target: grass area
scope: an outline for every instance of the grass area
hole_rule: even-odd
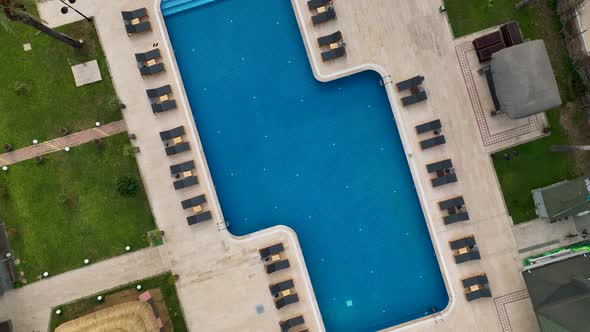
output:
[[[450,22],[455,36],[459,37],[513,20],[518,21],[525,38],[544,40],[547,48],[563,103],[573,101],[585,91],[575,71],[567,53],[562,35],[559,33],[561,26],[555,10],[555,0],[544,1],[531,1],[530,5],[519,11],[514,10],[515,0],[493,0],[492,6],[488,0],[445,0]],[[569,133],[561,124],[561,109],[546,112],[552,132],[550,136],[497,153],[494,159],[494,164],[509,212],[516,224],[536,218],[533,200],[530,191],[577,175],[575,157],[567,154],[557,154],[550,152],[549,147],[555,144],[567,144],[571,142]],[[502,159],[503,153],[509,153],[516,148],[520,152],[519,156],[508,161]]]
[[[159,288],[164,298],[173,327],[175,332],[183,332],[188,331],[177,295],[174,278],[169,272],[155,277],[138,281],[110,290],[99,293],[67,304],[61,305],[52,309],[49,331],[53,332],[60,324],[91,313],[96,303],[96,296],[101,295],[105,298],[112,294],[129,289],[133,289],[137,284],[141,284],[144,289],[152,289]],[[56,315],[54,311],[58,308],[62,310],[62,315]]]
[[[0,108],[2,112],[0,119],[0,145],[12,144],[15,149],[30,145],[33,139],[44,141],[59,136],[59,131],[62,126],[71,132],[78,131],[92,127],[96,121],[106,123],[121,119],[121,113],[117,108],[118,101],[111,80],[106,61],[93,24],[86,21],[81,21],[57,29],[77,39],[82,39],[86,42],[82,50],[77,50],[22,24],[11,23],[9,33],[0,26],[0,43],[2,47],[0,85]],[[70,66],[94,59],[98,61],[103,81],[76,88]],[[30,43],[33,49],[28,52],[23,51],[23,43]]]
[[[44,156],[41,165],[32,160],[20,162],[11,166],[8,172],[0,174],[0,215],[4,220],[15,257],[21,261],[17,269],[23,272],[25,281],[32,282],[44,271],[55,274],[82,266],[85,258],[95,261],[122,254],[126,245],[136,249],[148,246],[147,232],[156,228],[146,196],[141,185],[136,195],[131,197],[121,196],[116,189],[117,179],[122,176],[132,176],[142,184],[135,159],[123,155],[123,148],[129,144],[126,134],[122,133],[102,140],[102,144],[88,143],[74,148],[69,152],[58,152]]]

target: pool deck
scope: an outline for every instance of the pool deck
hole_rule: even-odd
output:
[[[170,48],[157,0],[77,0],[75,7],[94,18],[118,95],[127,106],[123,114],[129,132],[137,135],[136,143],[141,149],[137,159],[153,213],[159,228],[165,232],[166,245],[148,250],[153,260],[134,260],[133,272],[117,273],[107,268],[113,266],[120,267],[133,255],[127,255],[67,273],[15,290],[0,298],[0,321],[11,318],[17,331],[46,330],[51,306],[168,269],[179,275],[178,292],[189,328],[194,331],[273,331],[278,329],[278,321],[303,313],[310,331],[322,331],[323,327],[296,235],[287,227],[275,227],[239,239],[233,238],[226,229],[187,101]],[[449,292],[450,304],[441,314],[396,328],[415,331],[538,331],[537,325],[520,272],[517,247],[511,229],[511,224],[489,155],[490,150],[484,143],[457,56],[457,41],[453,40],[445,15],[438,12],[439,1],[375,0],[338,1],[334,4],[339,19],[314,28],[310,22],[310,13],[304,0],[292,0],[316,76],[320,80],[330,80],[362,69],[376,69],[383,75],[411,168]],[[424,85],[429,97],[427,102],[402,109],[392,83],[417,74],[426,76]],[[158,132],[182,124],[193,131],[189,137],[193,153],[169,158],[165,156]],[[259,259],[257,249],[283,240],[292,268],[267,276]],[[167,73],[141,80],[132,54],[149,50],[156,41],[162,51]],[[347,57],[325,64],[321,62],[314,38],[340,29],[347,45]],[[205,192],[215,221],[188,227],[179,201]],[[168,165],[195,157],[200,184],[182,192],[174,191]],[[415,124],[441,118],[447,144],[422,152],[413,128]],[[436,202],[457,194],[463,195],[471,220],[451,226],[443,225]],[[170,83],[180,109],[157,116],[153,116],[144,90]],[[424,164],[448,158],[453,159],[459,182],[436,189],[431,188]],[[474,233],[483,260],[455,265],[447,241]],[[487,272],[494,298],[466,303],[460,279],[479,272]],[[147,6],[154,31],[129,37],[125,33],[120,11]],[[301,302],[276,311],[268,290],[269,283],[282,280],[293,277]],[[79,20],[75,13],[60,14],[60,1],[53,0],[40,5],[40,14],[51,27]],[[100,266],[107,267],[100,274],[100,282],[83,288]],[[257,314],[256,306],[264,305],[264,313]],[[51,296],[35,296],[48,291]],[[142,250],[135,255],[146,258]]]

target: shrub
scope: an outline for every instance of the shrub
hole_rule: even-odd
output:
[[[0,186],[0,200],[6,200],[8,197],[8,189],[6,187],[2,186]]]
[[[131,176],[121,176],[117,181],[116,188],[120,195],[127,197],[131,197],[136,195],[139,189],[139,182],[135,177]]]
[[[24,82],[16,82],[15,85],[14,90],[17,95],[22,96],[30,95],[31,89],[30,85]]]

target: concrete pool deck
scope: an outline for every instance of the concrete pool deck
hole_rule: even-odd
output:
[[[482,140],[462,75],[453,39],[445,15],[438,12],[439,1],[371,0],[339,1],[334,4],[339,19],[314,28],[310,22],[310,13],[304,0],[293,0],[316,77],[327,80],[365,69],[376,69],[383,75],[417,188],[449,292],[450,304],[441,314],[396,328],[415,331],[449,331],[466,330],[489,331],[537,331],[537,325],[520,272],[517,247],[489,154]],[[123,113],[129,132],[138,135],[136,143],[141,149],[137,159],[156,222],[166,234],[166,244],[158,248],[153,267],[148,270],[136,263],[137,272],[115,276],[110,272],[100,276],[107,281],[96,286],[126,283],[155,271],[169,269],[180,276],[177,287],[188,327],[195,331],[273,331],[278,329],[278,321],[302,312],[311,331],[322,331],[323,327],[296,236],[287,228],[277,227],[247,236],[242,240],[234,239],[226,229],[185,95],[179,77],[156,0],[106,0],[102,1],[78,0],[75,6],[86,15],[93,16],[119,97],[128,107]],[[88,272],[95,265],[67,273],[67,282],[61,282],[60,276],[15,290],[0,299],[0,320],[12,319],[17,331],[46,330],[51,306],[100,291],[76,286],[88,283]],[[429,101],[402,109],[392,83],[417,74],[424,74]],[[193,154],[169,158],[165,156],[158,132],[180,125],[193,129],[190,139]],[[292,268],[277,275],[266,276],[256,250],[279,241],[284,241]],[[314,38],[340,29],[347,44],[347,57],[327,64],[317,62],[319,52]],[[201,185],[182,192],[173,191],[168,166],[174,162],[187,160],[194,157]],[[167,70],[165,74],[141,80],[132,53],[150,50],[155,42],[159,44]],[[189,227],[179,201],[199,193],[206,193],[209,202],[206,208],[212,210],[216,221]],[[450,226],[443,225],[436,201],[458,194],[463,195],[472,220]],[[152,115],[144,90],[170,83],[180,109],[156,117]],[[447,143],[443,146],[421,152],[413,126],[436,118],[441,119]],[[268,283],[284,280],[287,276],[293,277],[302,302],[276,311],[268,290]],[[482,260],[455,265],[447,241],[473,233],[480,248]],[[449,157],[453,160],[459,182],[436,189],[431,188],[425,164]],[[460,279],[479,272],[487,272],[494,299],[482,299],[469,303],[465,299]],[[129,37],[125,33],[120,12],[147,6],[154,31]],[[74,13],[60,14],[60,1],[53,0],[40,5],[40,14],[50,26],[59,26],[81,19]],[[35,297],[31,290],[42,291],[46,289],[64,288],[63,294],[54,290],[50,299]],[[264,305],[264,313],[256,314],[256,305]],[[118,264],[118,257],[103,263]],[[35,307],[33,316],[25,309]]]

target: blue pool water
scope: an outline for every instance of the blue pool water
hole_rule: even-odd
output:
[[[368,71],[328,83],[320,83],[313,77],[290,0],[231,0],[203,1],[171,0],[162,3],[166,23],[224,215],[231,224],[230,231],[236,235],[242,235],[280,224],[293,228],[298,236],[327,331],[373,331],[421,317],[429,313],[432,307],[442,310],[448,304],[448,298],[389,103],[378,73]],[[182,10],[173,5],[177,1]]]

